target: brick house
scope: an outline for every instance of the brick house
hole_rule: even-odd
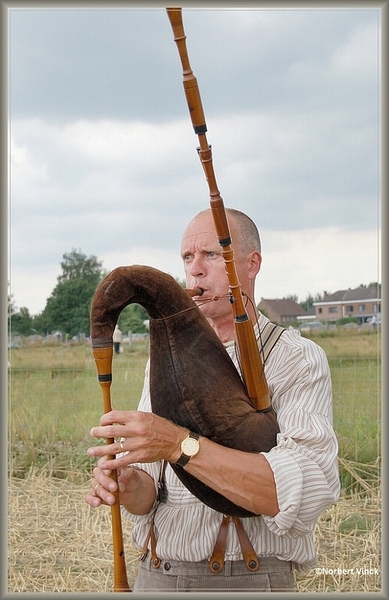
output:
[[[298,304],[293,300],[289,298],[279,299],[263,299],[263,297],[258,305],[258,309],[264,312],[272,322],[286,327],[297,322],[298,318],[307,316],[306,311]]]
[[[360,324],[365,323],[367,319],[374,316],[378,317],[381,313],[381,288],[378,284],[367,287],[360,287],[355,289],[341,290],[331,294],[324,292],[323,299],[319,302],[314,302],[315,314],[317,320],[324,321],[336,321],[345,317],[354,317],[358,320]]]

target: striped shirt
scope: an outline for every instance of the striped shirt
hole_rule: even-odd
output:
[[[276,413],[280,431],[276,446],[264,455],[273,470],[280,511],[275,517],[259,516],[242,519],[243,525],[258,556],[274,556],[294,563],[295,568],[300,571],[313,567],[317,560],[313,531],[318,518],[324,509],[339,498],[340,486],[337,457],[338,446],[332,423],[332,385],[327,358],[322,348],[295,330],[285,330],[272,350],[265,364],[265,372],[272,404]],[[212,554],[223,515],[205,505],[188,491],[168,464],[165,474],[166,493],[156,512],[155,523],[158,556],[162,559],[189,561],[208,560]],[[123,513],[134,523],[132,538],[135,548],[142,548],[148,533],[152,514],[135,516],[122,509]],[[243,560],[235,527],[230,523],[225,560]],[[149,363],[146,368],[144,386],[138,410],[151,411],[149,388]],[[133,465],[148,472],[157,483],[161,462]],[[234,342],[228,342],[226,349],[238,369]],[[259,325],[261,331],[268,322],[267,318],[260,314]]]

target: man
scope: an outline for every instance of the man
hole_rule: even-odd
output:
[[[93,437],[121,437],[121,442],[108,447],[96,446],[88,450],[89,456],[100,457],[86,499],[91,506],[114,503],[114,497],[110,492],[117,485],[108,477],[112,469],[117,469],[122,510],[134,521],[133,542],[138,549],[144,548],[152,524],[157,544],[141,563],[134,591],[294,591],[294,570],[300,571],[314,566],[317,560],[312,531],[321,512],[339,497],[340,487],[337,462],[337,442],[332,426],[331,378],[323,349],[293,330],[285,330],[268,356],[265,372],[280,431],[276,446],[266,453],[246,453],[222,446],[201,436],[193,455],[182,468],[235,503],[259,516],[240,519],[260,566],[256,571],[248,571],[236,527],[230,521],[224,549],[224,567],[217,573],[211,572],[209,561],[214,552],[223,516],[202,503],[183,486],[169,465],[182,459],[181,443],[188,437],[188,430],[151,413],[147,368],[143,392],[137,411],[113,411],[101,417],[99,426],[91,429]],[[199,213],[188,225],[183,235],[181,250],[188,288],[202,288],[203,294],[195,299],[237,366],[234,341],[235,326],[228,294],[229,287],[220,245],[215,230],[211,209]],[[227,209],[236,266],[242,289],[248,298],[247,310],[256,330],[263,329],[269,320],[257,311],[254,296],[255,280],[261,265],[261,249],[258,231],[251,219],[239,211]],[[156,503],[156,492],[161,471],[161,460],[168,464],[164,474],[165,490],[160,503]],[[157,555],[161,563],[156,569],[151,562]],[[107,461],[106,452],[117,455],[115,460]],[[216,297],[220,300],[203,304],[204,300]]]
[[[122,332],[117,324],[116,323],[115,329],[113,333],[113,342],[114,350],[115,354],[120,354],[120,348],[122,340]]]

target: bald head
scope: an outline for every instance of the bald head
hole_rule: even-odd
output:
[[[260,236],[257,227],[250,217],[238,210],[230,208],[225,208],[232,239],[232,244],[236,250],[245,255],[255,251],[261,254],[261,245]],[[191,223],[213,211],[209,208],[204,210],[199,213],[192,219]]]

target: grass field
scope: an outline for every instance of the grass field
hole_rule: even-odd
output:
[[[76,345],[11,349],[9,353],[10,364],[8,412],[9,469],[8,554],[9,559],[8,580],[9,592],[111,592],[113,579],[110,514],[108,506],[93,512],[83,499],[94,463],[86,457],[86,448],[96,442],[89,437],[89,428],[97,423],[102,412],[102,396],[90,347]],[[318,567],[295,578],[298,592],[381,592],[381,479],[380,475],[381,441],[381,358],[379,334],[348,334],[316,335],[313,339],[324,348],[328,356],[333,382],[334,427],[339,441],[339,457],[342,488],[342,498],[323,513],[314,529],[319,558]],[[143,384],[143,372],[149,354],[142,341],[130,353],[127,349],[113,360],[112,405],[120,409],[136,408]],[[130,541],[131,523],[124,522],[126,561],[130,587],[136,575],[139,561]]]
[[[90,347],[83,345],[65,346],[59,345],[11,349],[9,359],[12,367],[9,382],[9,421],[10,467],[12,475],[22,476],[32,466],[49,466],[55,476],[66,476],[66,472],[89,471],[91,466],[85,451],[91,441],[88,435],[90,427],[97,424],[102,411],[102,395],[97,379],[96,368]],[[348,460],[372,464],[380,457],[381,366],[380,334],[352,334],[348,333],[342,334],[318,334],[313,339],[325,349],[329,360],[333,384],[333,402],[334,426],[338,437],[341,457]],[[124,346],[124,352],[113,359],[113,381],[111,389],[112,405],[119,409],[135,409],[142,390],[144,368],[148,357],[146,342],[138,342],[131,352]],[[349,474],[342,473],[345,477],[345,485],[351,484]]]

